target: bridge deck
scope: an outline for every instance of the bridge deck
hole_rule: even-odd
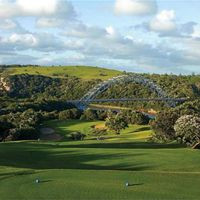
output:
[[[96,102],[94,103],[112,102],[121,102],[138,101],[147,101],[145,102],[154,101],[169,101],[182,102],[190,100],[187,98],[121,98],[119,99],[97,99],[81,100],[70,100],[66,102],[73,103],[92,103]]]

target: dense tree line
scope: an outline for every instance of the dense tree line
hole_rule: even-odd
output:
[[[48,112],[57,111],[61,111],[72,108],[75,108],[75,106],[65,101],[55,100],[50,100],[48,101],[44,100],[40,100],[33,102],[27,101],[29,102],[23,101],[9,102],[9,99],[6,103],[6,105],[2,104],[0,108],[0,115],[3,115],[11,113],[22,112],[26,111],[28,109],[32,109],[35,111],[44,111]]]
[[[95,85],[100,82],[100,80],[86,81],[83,82],[82,80],[76,77],[67,76],[64,78],[53,78],[40,75],[35,75],[23,74],[21,75],[16,75],[8,76],[4,77],[4,79],[8,84],[10,86],[11,90],[5,95],[5,91],[4,93],[0,91],[0,96],[6,96],[14,98],[30,98],[35,100],[40,99],[48,99],[46,100],[52,99],[57,100],[66,99],[64,100],[78,99],[82,96],[91,88]]]
[[[43,121],[56,119],[63,120],[68,120],[75,119],[92,121],[93,120],[106,120],[106,125],[112,130],[119,134],[121,129],[126,128],[130,124],[147,124],[149,120],[148,121],[146,116],[140,113],[134,112],[122,112],[118,113],[109,111],[97,111],[89,109],[83,111],[73,108],[68,107],[67,109],[60,111],[58,109],[49,111],[29,109],[21,112],[10,113],[5,115],[0,115],[0,141],[11,140],[37,139],[39,136],[39,129],[40,125]],[[98,135],[99,133],[95,133]]]
[[[196,144],[200,142],[200,108],[199,110],[200,105],[200,101],[198,100],[191,102],[187,102],[178,107],[177,107],[173,109],[166,109],[162,111],[161,111],[157,114],[156,119],[151,122],[152,129],[153,129],[155,133],[153,137],[153,140],[161,142],[171,142],[175,141],[181,143],[191,146]]]
[[[11,85],[11,91],[6,93],[0,90],[0,96],[5,96],[19,99],[23,98],[24,99],[28,98],[37,101],[37,99],[56,100],[60,100],[79,99],[90,89],[100,82],[102,80],[95,80],[84,81],[80,78],[69,76],[62,78],[55,78],[47,77],[39,75],[32,75],[25,74],[21,75],[17,75],[9,76],[5,77],[6,81]],[[188,97],[193,98],[200,97],[200,76],[190,75],[192,76],[160,75],[155,75],[143,74],[143,76],[152,80],[156,83],[171,97]],[[153,98],[158,96],[147,88],[139,84],[133,82],[131,83],[123,83],[111,86],[108,90],[98,96],[97,98],[127,98],[136,97]],[[167,105],[163,102],[129,102],[127,103],[115,103],[115,105],[124,106],[130,106],[136,109],[147,108],[153,108],[159,110]]]
[[[3,129],[4,130],[0,131],[0,139],[1,141],[8,140],[15,140],[32,139],[36,139],[38,136],[39,132],[37,131],[37,127],[41,121],[42,119],[42,114],[38,112],[35,112],[31,109],[29,109],[21,113],[20,112],[13,114],[15,113],[12,113],[5,115],[0,116],[0,124],[2,125]]]
[[[200,96],[200,76],[194,76],[196,75],[191,76],[173,75],[159,75],[155,74],[155,75],[144,74],[143,76],[147,78],[152,80],[163,89],[169,97],[176,98],[188,98],[195,99]],[[158,97],[157,94],[149,90],[150,89],[139,84],[133,82],[131,83],[123,83],[111,86],[107,91],[102,94],[99,95],[98,98],[105,98],[109,99],[114,98],[132,98],[136,97],[149,98],[154,98]],[[165,102],[129,102],[123,103],[119,102],[121,103],[112,103],[112,105],[121,106],[131,107],[135,109],[147,109],[151,108],[157,110],[161,110],[166,106]]]
[[[51,119],[57,119],[66,120],[70,119],[99,120],[104,120],[108,117],[107,112],[99,111],[87,110],[82,113],[72,105],[66,103],[66,100],[73,99],[79,99],[92,88],[101,81],[95,79],[86,81],[76,77],[70,76],[66,76],[62,78],[55,78],[38,75],[32,75],[24,74],[22,75],[4,76],[5,81],[9,84],[11,91],[6,91],[0,90],[0,140],[9,139],[30,139],[37,138],[37,128],[41,121]],[[185,115],[200,115],[199,110],[200,102],[192,100],[172,109],[169,109],[164,102],[138,102],[116,103],[114,105],[130,107],[134,110],[143,110],[151,108],[160,111],[155,120],[151,124],[155,132],[154,139],[161,141],[172,141],[177,140],[177,134],[174,127],[178,119]],[[171,75],[143,74],[141,75],[152,80],[160,86],[171,97],[189,97],[192,99],[197,99],[200,95],[200,76],[192,75],[188,76],[178,75]],[[108,90],[98,96],[97,98],[126,98],[136,97],[153,98],[158,96],[152,92],[147,88],[137,83],[130,83],[126,84],[122,83],[120,84],[111,86]],[[149,118],[140,112],[134,111],[124,111],[121,114],[128,124],[146,124],[149,122]],[[1,66],[1,69],[4,70],[5,66]]]

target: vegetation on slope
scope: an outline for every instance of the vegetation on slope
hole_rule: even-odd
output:
[[[19,98],[31,98],[37,101],[37,98],[44,98],[48,100],[51,99],[66,99],[64,100],[71,99],[78,99],[85,94],[88,90],[89,89],[95,86],[101,80],[92,80],[84,81],[83,83],[83,80],[76,77],[66,76],[65,79],[46,77],[48,76],[23,74],[21,75],[14,75],[8,76],[4,79],[10,87],[10,91],[7,92],[7,96]],[[0,91],[0,96],[5,96],[5,92],[1,95]]]
[[[11,87],[11,91],[6,93],[13,97],[22,98],[44,99],[48,100],[50,99],[56,100],[79,99],[92,88],[100,82],[111,77],[116,76],[121,73],[116,71],[99,68],[85,67],[35,67],[27,67],[9,68],[5,71],[4,76]],[[187,76],[166,75],[146,74],[140,74],[143,76],[154,81],[156,83],[167,93],[169,97],[183,97],[196,98],[200,97],[200,87],[199,83],[200,77],[195,75]],[[152,98],[157,97],[157,94],[151,91],[147,88],[139,84],[133,83],[123,83],[111,86],[108,90],[98,96],[97,98],[128,98],[135,97]],[[166,106],[164,102],[129,102],[127,103],[112,103],[113,106],[120,106],[131,107],[138,110],[145,109],[152,109],[159,110]],[[46,77],[50,74],[53,74],[57,72],[65,77],[56,76]],[[0,96],[6,96],[5,92],[0,91]],[[39,69],[40,73],[34,73]],[[29,75],[34,74],[36,75]]]
[[[175,143],[172,133],[174,133],[173,126],[177,119],[184,114],[199,115],[199,101],[188,102],[172,110],[163,109],[163,104],[154,104],[155,108],[161,111],[155,121],[154,127],[157,137],[161,133],[171,144],[159,144],[148,141],[152,134],[149,125],[131,125],[123,131],[121,135],[116,135],[110,132],[100,141],[90,134],[94,126],[103,127],[105,122],[99,121],[70,120],[71,115],[76,116],[79,112],[75,109],[71,109],[71,105],[66,104],[66,99],[79,98],[101,80],[87,80],[93,77],[98,78],[97,73],[87,76],[77,72],[78,77],[84,76],[83,80],[74,76],[73,72],[69,76],[57,71],[59,74],[51,74],[47,71],[36,75],[16,75],[11,67],[8,72],[14,75],[6,77],[11,80],[12,92],[1,92],[0,103],[0,133],[4,133],[5,129],[9,128],[13,134],[21,139],[33,130],[37,137],[38,132],[33,129],[46,119],[67,118],[66,120],[53,120],[46,122],[43,126],[53,128],[66,139],[72,131],[81,131],[87,136],[85,141],[61,141],[57,142],[49,141],[10,142],[0,143],[0,190],[0,199],[107,199],[199,199],[200,171],[200,156],[198,150],[189,149]],[[163,87],[172,97],[189,97],[196,98],[200,96],[199,87],[199,76],[150,75],[143,75],[152,79]],[[103,98],[135,97],[152,97],[157,96],[134,82],[127,85],[122,84],[111,88],[99,97]],[[153,104],[134,103],[127,106],[134,108],[148,107],[152,108]],[[99,117],[103,119],[105,115],[99,115],[92,112],[85,112],[83,118]],[[124,188],[127,181],[131,183],[129,187]],[[105,74],[101,74],[101,79],[107,78]],[[39,184],[35,183],[36,179],[40,180]],[[177,115],[171,115],[171,111]],[[26,125],[25,131],[22,125]],[[20,130],[22,135],[18,134]]]
[[[24,120],[23,117],[17,117],[25,114],[27,109],[32,109],[32,112],[37,112],[37,114],[42,115],[41,119],[37,120],[39,124],[44,119],[57,119],[58,117],[62,118],[62,115],[66,115],[66,110],[74,106],[66,104],[66,100],[79,99],[92,88],[103,80],[113,76],[116,76],[115,71],[98,68],[86,67],[47,67],[31,66],[29,67],[11,67],[6,70],[3,67],[3,81],[6,81],[10,89],[9,91],[0,91],[0,115],[4,115],[3,118],[9,119],[11,115],[18,118],[12,121],[20,122],[17,124],[22,124],[18,119]],[[190,97],[192,100],[200,97],[199,81],[200,77],[195,75],[187,76],[144,74],[140,75],[152,80],[167,92],[170,97]],[[147,88],[133,82],[127,84],[123,83],[111,86],[108,90],[98,96],[97,98],[128,98],[135,97],[152,98],[157,97],[157,94],[151,91]],[[112,105],[129,107],[133,110],[145,111],[151,109],[159,111],[169,111],[164,102],[125,102],[123,103],[112,103]],[[183,106],[179,106],[180,110],[184,110],[185,109],[189,111],[188,115],[192,109],[191,107],[194,101],[188,103],[184,103]],[[90,116],[86,117],[82,116],[83,120],[85,118],[89,119],[96,115],[90,112]],[[174,122],[178,119],[174,119],[172,125],[168,128],[173,131]],[[32,75],[33,70],[37,75]],[[20,73],[28,72],[25,74],[20,74]],[[163,122],[160,119],[158,123]],[[54,75],[56,71],[58,75]],[[14,128],[19,128],[14,125]],[[42,70],[40,71],[36,72],[36,70]],[[165,120],[164,123],[169,120]],[[180,113],[179,118],[181,115],[181,111]]]
[[[48,76],[56,78],[64,78],[70,76],[75,76],[84,80],[98,79],[105,80],[119,75],[123,73],[122,72],[115,70],[108,69],[104,68],[95,67],[85,66],[64,66],[66,67],[56,66],[49,67],[41,66],[30,66],[24,67],[26,66],[23,67],[9,68],[7,72],[5,73],[12,75],[28,74],[33,75],[39,75]]]
[[[55,130],[56,133],[62,135],[65,139],[69,138],[70,133],[79,131],[87,136],[86,139],[93,139],[97,138],[92,135],[93,128],[91,128],[95,126],[100,127],[105,127],[105,122],[103,121],[98,121],[68,120],[50,120],[52,121],[48,121],[43,124],[43,127],[50,127]],[[116,136],[115,132],[109,131],[108,130],[108,135],[104,136],[106,142],[107,141],[114,141],[112,140],[119,141],[124,141],[130,142],[134,140],[143,141],[145,141],[152,136],[153,132],[150,127],[151,126],[145,125],[131,125],[131,123],[127,129],[122,130],[121,135]]]

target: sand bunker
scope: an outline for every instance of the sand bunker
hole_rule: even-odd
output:
[[[44,140],[57,141],[61,140],[63,138],[58,134],[56,134],[54,129],[50,128],[41,128],[40,130],[41,134],[40,139]]]

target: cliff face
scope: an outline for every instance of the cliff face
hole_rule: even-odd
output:
[[[60,80],[58,79],[51,79],[53,78],[37,75],[33,75],[24,74],[20,75],[12,75],[8,77],[5,79],[1,79],[2,85],[2,87],[9,95],[11,97],[28,98],[35,94],[42,94],[47,90],[53,88],[55,91],[55,88],[59,88],[60,82]]]
[[[6,96],[20,98],[34,98],[39,97],[49,99],[61,99],[59,98],[68,99],[79,99],[91,88],[95,86],[95,85],[100,82],[98,80],[90,81],[83,81],[80,79],[76,77],[56,78],[46,77],[48,76],[36,75],[23,74],[19,75],[11,75],[6,77],[0,76],[0,96],[4,95]]]
[[[6,78],[0,77],[0,91],[4,91],[9,92],[11,91],[11,87],[9,83],[4,79]]]

